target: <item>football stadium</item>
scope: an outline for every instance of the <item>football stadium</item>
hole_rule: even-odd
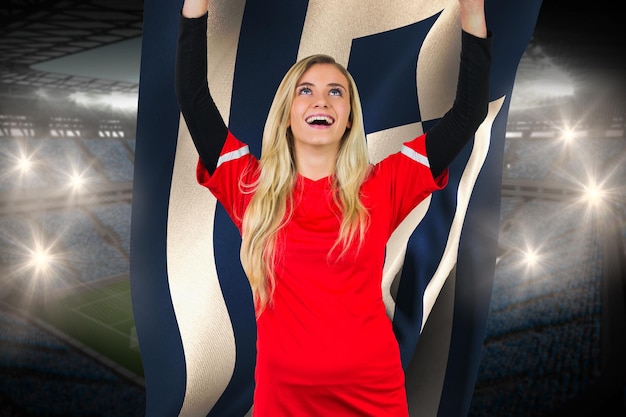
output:
[[[143,13],[143,1],[42,1],[8,0],[0,9],[0,417],[54,416],[140,417],[145,415],[146,385],[133,313],[130,287],[131,223]],[[624,66],[598,74],[589,62],[595,54],[623,54],[623,43],[599,42],[589,59],[579,55],[575,37],[564,47],[558,26],[548,27],[559,9],[541,10],[537,30],[519,64],[508,118],[502,174],[498,248],[483,350],[469,413],[472,417],[585,416],[623,416],[626,412],[626,102],[623,83]]]

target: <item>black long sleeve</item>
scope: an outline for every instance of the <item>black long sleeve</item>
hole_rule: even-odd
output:
[[[455,100],[451,109],[428,132],[426,138],[426,148],[433,176],[437,177],[444,171],[474,134],[487,115],[489,98],[489,79],[493,38],[491,32],[486,39],[476,37],[463,30],[459,74]]]
[[[198,18],[187,18],[180,15],[175,72],[175,89],[178,103],[199,155],[200,159],[210,174],[215,171],[221,150],[225,142],[228,133],[226,125],[210,94],[207,79],[207,13],[203,16]]]

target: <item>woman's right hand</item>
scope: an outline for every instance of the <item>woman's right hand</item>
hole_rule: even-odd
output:
[[[487,27],[484,8],[484,0],[459,0],[461,15],[461,24],[463,30],[475,36],[482,38],[487,38]]]
[[[189,18],[195,18],[203,16],[208,10],[208,0],[185,0],[183,5],[182,12],[182,16]]]

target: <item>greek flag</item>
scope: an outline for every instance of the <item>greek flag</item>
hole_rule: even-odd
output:
[[[195,168],[198,157],[177,106],[174,90],[174,59],[181,1],[145,0],[131,234],[131,285],[133,306],[147,389],[146,417],[198,416],[243,417],[251,414],[254,379],[256,329],[250,288],[239,261],[240,236],[225,212],[208,191],[196,183]],[[262,130],[274,92],[286,70],[299,58],[315,53],[329,53],[348,68],[356,80],[362,100],[368,144],[373,163],[400,149],[401,143],[423,133],[449,109],[454,98],[460,51],[460,24],[458,0],[249,0],[214,0],[208,13],[209,83],[215,100],[231,130],[259,157]],[[395,233],[388,244],[383,283],[386,304],[401,349],[411,416],[464,417],[468,412],[479,365],[494,273],[498,228],[502,160],[507,117],[517,66],[532,34],[542,0],[486,1],[488,27],[495,33],[489,115],[451,168],[449,185],[416,208]]]

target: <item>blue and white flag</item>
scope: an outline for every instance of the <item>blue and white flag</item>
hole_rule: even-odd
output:
[[[133,307],[147,390],[146,417],[198,416],[241,417],[250,414],[254,384],[256,329],[250,288],[239,261],[240,236],[210,192],[196,183],[195,168],[198,157],[177,105],[174,90],[174,63],[180,4],[169,0],[145,0],[131,236],[131,284]],[[208,18],[209,59],[208,76],[212,94],[230,129],[259,157],[263,126],[275,91],[284,73],[298,59],[314,53],[329,53],[348,68],[356,80],[362,100],[368,144],[373,163],[398,150],[401,143],[424,132],[451,107],[455,95],[461,40],[458,0],[270,0],[264,1],[214,0]],[[486,1],[488,27],[495,33],[489,114],[471,142],[451,166],[449,186],[425,201],[400,226],[388,244],[383,283],[387,311],[394,324],[407,377],[407,390],[411,416],[455,417],[467,415],[478,370],[491,293],[497,245],[502,160],[507,117],[517,66],[533,31],[542,0]],[[430,335],[428,323],[436,320],[438,330]]]

